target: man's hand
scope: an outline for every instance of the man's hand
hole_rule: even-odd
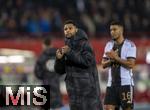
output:
[[[110,67],[111,66],[112,60],[108,59],[110,60],[102,59],[102,62],[101,63],[103,68]]]
[[[64,55],[63,51],[61,50],[63,49],[57,49],[56,53],[56,57],[57,59],[61,59]]]
[[[66,54],[67,53],[71,50],[69,46],[67,45],[66,45],[62,47],[62,53]]]
[[[106,55],[110,58],[114,60],[118,59],[119,56],[118,55],[117,49],[116,51],[112,50],[110,52],[106,52]]]

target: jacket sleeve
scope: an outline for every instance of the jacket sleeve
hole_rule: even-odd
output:
[[[54,68],[56,73],[61,74],[61,75],[65,73],[65,58],[64,57],[61,59],[56,59],[55,61]]]
[[[81,45],[81,51],[79,52],[75,52],[72,48],[66,55],[68,60],[72,61],[73,62],[78,65],[82,66],[83,67],[90,67],[93,63],[95,60],[92,49],[91,48],[88,42],[87,41],[85,42]]]
[[[42,80],[44,76],[42,73],[43,73],[43,69],[41,64],[38,60],[35,65],[34,72],[34,73],[37,78]]]

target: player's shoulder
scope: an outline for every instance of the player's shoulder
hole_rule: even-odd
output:
[[[115,44],[114,43],[114,41],[113,40],[109,40],[106,44],[108,46]]]
[[[126,46],[131,47],[136,47],[135,43],[132,41],[128,39],[125,39],[125,42]]]

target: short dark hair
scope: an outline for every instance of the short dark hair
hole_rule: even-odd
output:
[[[76,22],[73,20],[66,20],[64,23],[64,25],[69,24],[74,24],[72,25],[77,26]]]
[[[118,25],[123,27],[125,26],[121,23],[123,22],[117,21],[113,21],[109,24],[112,25]]]
[[[47,37],[49,38],[45,38],[43,41],[43,44],[47,46],[50,46],[51,44],[51,38]]]

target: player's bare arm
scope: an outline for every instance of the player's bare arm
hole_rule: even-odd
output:
[[[121,59],[118,55],[116,51],[111,50],[111,51],[106,53],[107,56],[116,61],[123,66],[127,68],[133,68],[135,65],[135,59],[133,58],[128,58],[127,60],[123,59]]]
[[[127,68],[128,68],[132,69],[135,65],[135,59],[131,58],[130,58],[126,60],[122,59],[119,57],[118,56],[115,60],[123,66]]]

